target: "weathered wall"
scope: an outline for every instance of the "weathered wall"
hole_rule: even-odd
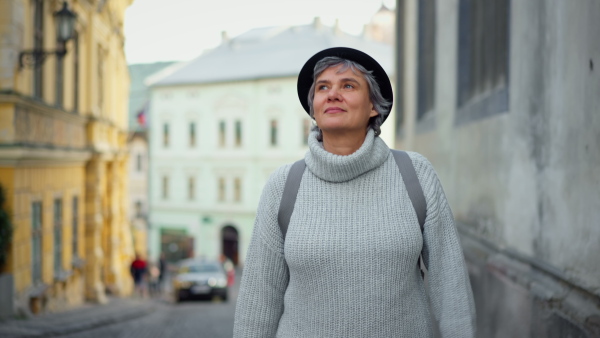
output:
[[[600,153],[597,148],[600,143],[600,42],[600,3],[596,1],[511,1],[509,52],[509,108],[506,112],[464,123],[457,123],[457,52],[458,1],[437,1],[435,106],[434,127],[421,133],[416,122],[414,139],[402,141],[428,157],[438,171],[462,234],[478,308],[480,337],[532,336],[565,336],[582,337],[600,334],[600,226]]]
[[[62,81],[57,76],[57,55],[49,55],[38,66],[43,74],[41,96],[34,98],[34,66],[19,67],[19,54],[24,51],[32,51],[34,44],[34,1],[0,0],[0,166],[1,182],[10,186],[9,207],[15,226],[15,235],[6,272],[14,275],[14,294],[16,301],[25,313],[29,311],[58,310],[83,301],[84,293],[91,300],[102,301],[106,285],[119,294],[128,294],[132,290],[128,267],[133,254],[131,230],[125,217],[127,206],[126,134],[127,120],[128,71],[123,51],[124,36],[122,32],[124,11],[132,0],[96,2],[77,0],[68,1],[69,8],[77,14],[78,50],[74,39],[67,42]],[[42,243],[42,276],[40,280],[32,280],[32,259],[31,202],[43,202]],[[43,51],[57,50],[54,13],[63,3],[59,1],[43,1]],[[56,197],[63,199],[61,272],[54,273],[54,218],[53,201]],[[72,219],[78,219],[78,254],[74,256],[72,246]],[[113,166],[108,178],[99,179],[96,173],[107,174],[96,166]],[[78,196],[78,216],[72,216],[72,196]],[[101,247],[105,242],[111,243],[111,248]],[[78,51],[78,63],[75,63],[75,51]],[[93,152],[95,158],[86,164]],[[57,89],[62,84],[62,97]],[[98,200],[107,202],[98,207]],[[105,276],[99,273],[105,268]]]

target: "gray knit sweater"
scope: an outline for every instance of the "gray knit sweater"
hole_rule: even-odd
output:
[[[427,201],[427,216],[423,235],[397,166],[389,149],[381,139],[369,131],[362,147],[350,156],[340,156],[325,151],[313,131],[309,138],[309,150],[305,157],[307,168],[304,173],[286,237],[284,242],[277,221],[278,209],[290,165],[282,166],[271,175],[261,196],[251,241],[248,251],[235,316],[234,337],[432,337],[431,312],[437,320],[443,337],[473,337],[475,310],[469,279],[451,211],[434,169],[424,157],[414,152],[409,152]],[[421,251],[428,267],[429,303],[417,263]]]

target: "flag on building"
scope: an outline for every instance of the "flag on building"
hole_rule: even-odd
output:
[[[136,115],[138,125],[143,128],[146,128],[147,122],[147,114],[149,103],[149,101],[147,101]]]

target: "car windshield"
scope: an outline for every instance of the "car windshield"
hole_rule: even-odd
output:
[[[194,264],[196,265],[191,265],[185,266],[181,268],[180,273],[202,273],[215,272],[219,272],[220,270],[217,264]]]

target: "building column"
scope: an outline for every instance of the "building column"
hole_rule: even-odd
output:
[[[86,165],[85,194],[85,250],[86,254],[85,281],[85,299],[103,304],[107,301],[104,289],[104,284],[102,280],[102,268],[104,257],[102,246],[102,230],[103,226],[102,199],[102,189],[105,175],[104,164],[96,154]]]
[[[125,216],[126,206],[125,193],[127,176],[126,175],[125,159],[119,157],[110,162],[107,166],[107,191],[106,191],[108,202],[107,234],[106,245],[108,272],[106,282],[113,293],[121,296],[130,294],[133,288],[133,284],[129,271],[129,266],[133,258],[131,230]]]

